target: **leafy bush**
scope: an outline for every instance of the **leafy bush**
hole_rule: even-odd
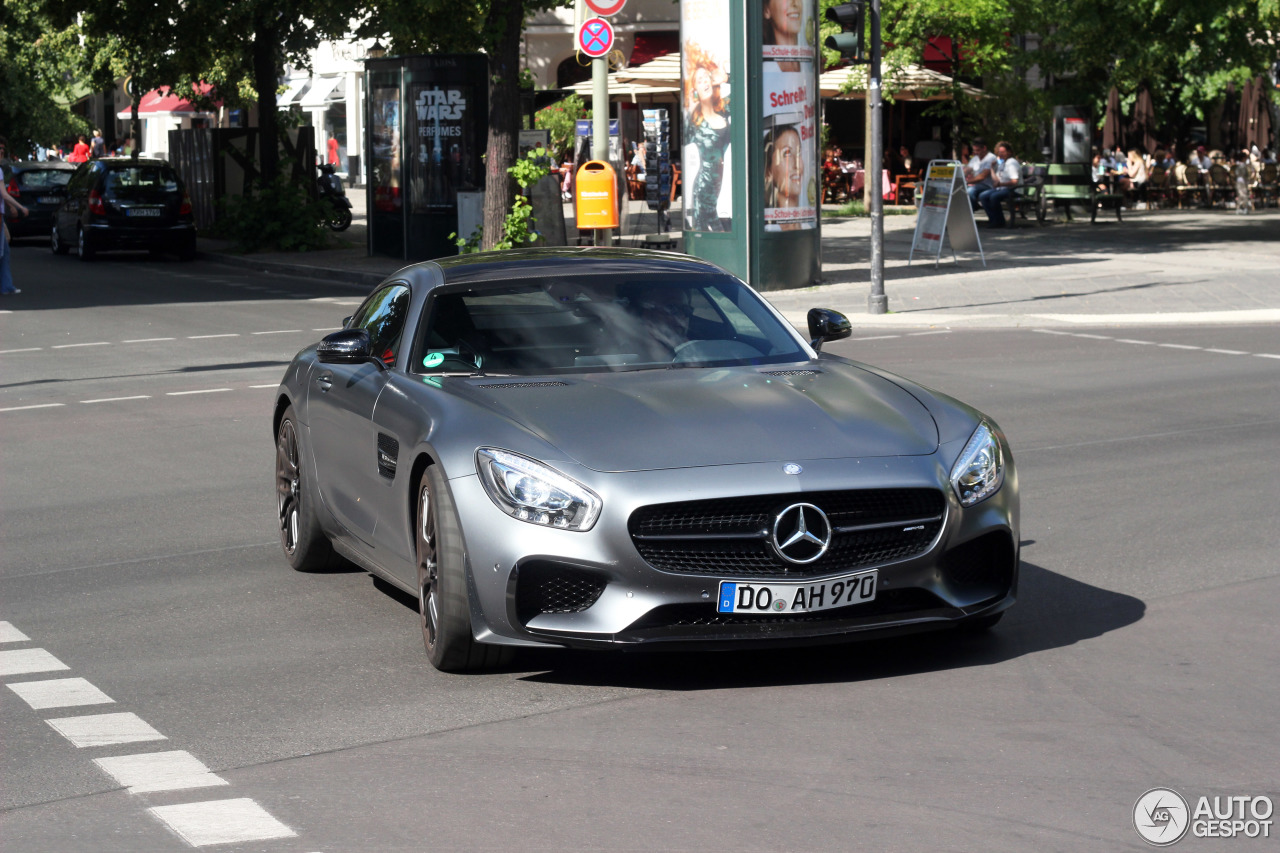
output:
[[[287,175],[281,175],[268,187],[240,197],[229,197],[221,201],[221,213],[215,229],[217,235],[232,240],[240,251],[250,252],[262,250],[303,251],[322,249],[327,245],[326,214],[324,203],[314,198],[301,186],[291,183]]]
[[[592,114],[579,95],[573,94],[558,102],[540,110],[535,115],[535,129],[548,129],[550,149],[555,163],[561,163],[572,158],[576,124],[579,119],[590,119]]]

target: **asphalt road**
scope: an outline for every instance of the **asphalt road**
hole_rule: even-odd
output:
[[[1146,850],[1132,825],[1133,802],[1150,787],[1169,786],[1186,796],[1279,795],[1280,631],[1273,613],[1280,594],[1280,335],[1273,326],[867,332],[831,347],[960,397],[995,416],[1012,440],[1023,489],[1022,599],[989,637],[943,635],[780,653],[611,655],[525,652],[508,671],[475,676],[443,676],[425,662],[414,603],[359,571],[307,576],[290,571],[277,550],[273,502],[271,393],[291,355],[351,313],[359,289],[123,254],[86,266],[33,246],[15,250],[15,277],[24,294],[1,302],[0,383],[0,624],[0,837],[5,851],[181,851],[211,825],[292,836],[208,848],[265,851],[627,850]],[[202,787],[159,793],[131,792],[96,762],[159,750],[184,752],[215,776]],[[79,747],[47,720],[128,713],[166,739]],[[22,684],[79,677],[106,696],[93,705],[33,709]],[[1276,850],[1276,825],[1269,840],[1184,838],[1177,850]],[[43,649],[67,669],[10,674]],[[212,801],[235,804],[199,825],[181,807]]]

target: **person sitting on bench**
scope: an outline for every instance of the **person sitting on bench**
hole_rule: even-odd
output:
[[[987,214],[991,226],[999,228],[1006,225],[1003,209],[1003,204],[1015,191],[1021,180],[1022,165],[1014,156],[1011,146],[1008,142],[1002,141],[996,145],[996,153],[999,163],[991,168],[993,187],[980,193],[979,202]]]

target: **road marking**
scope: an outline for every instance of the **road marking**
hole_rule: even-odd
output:
[[[134,339],[122,341],[122,343],[130,344],[135,343],[158,342],[172,341],[176,339],[172,337],[155,337],[157,338],[138,339]]]
[[[89,404],[109,402],[125,401],[145,399],[150,399],[150,395],[138,395],[134,396],[130,396],[111,398],[103,398],[79,401],[83,404]]]
[[[51,349],[59,349],[97,346],[110,345],[110,342],[102,341],[104,342],[95,342],[75,343],[51,346]]]
[[[246,842],[295,837],[295,832],[272,816],[251,798],[234,799],[154,807],[147,809],[190,844],[197,847],[238,842]]]
[[[1166,343],[1162,343],[1157,345],[1160,347],[1187,350],[1200,350],[1204,348],[1196,346]]]
[[[1112,340],[1111,336],[1105,336],[1093,334],[1081,333],[1073,333],[1074,336],[1084,338],[1102,340]]]
[[[204,394],[230,391],[233,389],[224,387],[222,388],[206,389],[175,392],[167,392],[165,396],[178,396]]]
[[[299,329],[290,329],[286,330],[277,330],[254,332],[250,334],[254,335],[270,335],[275,334],[298,333],[303,331]]]
[[[240,336],[236,333],[224,333],[222,334],[215,334],[192,336],[188,336],[188,339],[194,340],[218,338],[222,338],[235,337]]]
[[[1267,358],[1274,359],[1280,359],[1280,354],[1258,353],[1253,354],[1257,357]]]
[[[47,404],[39,404],[23,406],[0,408],[0,412],[17,411],[58,407],[66,405],[62,403],[49,403]]]
[[[31,639],[7,621],[0,621],[0,643],[21,642],[28,641]]]
[[[63,718],[46,720],[48,724],[79,748],[168,739],[135,714],[130,712],[118,713]]]
[[[1058,330],[1046,329],[1035,329],[1034,332],[1038,333],[1056,335],[1065,336],[1069,336],[1073,333]]]
[[[863,337],[851,339],[853,341],[866,341],[890,339],[901,337],[895,333],[890,335],[882,335],[866,337]],[[317,329],[313,331],[330,331],[328,330]]]
[[[1115,339],[1117,342],[1138,345],[1154,345],[1154,342],[1148,341],[1129,339]]]
[[[344,327],[330,327],[328,328],[321,328],[313,329],[314,332],[329,332],[341,330]],[[863,338],[857,340],[872,340],[878,338]],[[886,338],[891,337],[897,337],[897,335],[891,335],[887,336],[881,336]]]
[[[42,347],[31,347],[27,348],[20,348],[16,349],[0,350],[0,354],[5,354],[29,352],[39,351],[43,349]]]
[[[257,389],[278,388],[280,384],[276,383],[275,384],[253,385],[248,387],[252,389]]]
[[[908,333],[908,336],[918,336],[942,334],[949,334],[953,332],[950,330],[936,330],[932,331],[928,331],[912,333]]]
[[[55,671],[60,670],[70,670],[69,666],[59,660],[43,648],[0,651],[0,676],[6,676]]]
[[[12,690],[34,710],[114,703],[112,699],[85,679],[81,678],[65,678],[41,681],[23,682],[6,685]]]
[[[208,767],[184,749],[164,752],[140,754],[94,759],[94,763],[133,794],[229,785],[226,780],[209,771]]]
[[[1240,351],[1215,348],[1206,348],[1205,351],[1214,353],[1236,355],[1245,355],[1249,353],[1244,351]]]

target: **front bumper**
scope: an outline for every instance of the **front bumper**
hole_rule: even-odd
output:
[[[450,480],[465,542],[475,635],[480,642],[578,647],[694,646],[707,649],[840,641],[855,636],[929,630],[1003,611],[1015,602],[1018,572],[1018,504],[1016,472],[1008,455],[1005,484],[995,495],[974,507],[962,510],[948,483],[945,459],[955,458],[959,447],[946,447],[932,456],[864,459],[800,460],[804,474],[786,475],[778,462],[705,468],[604,474],[558,463],[554,466],[601,494],[605,508],[593,529],[585,533],[551,529],[512,519],[493,504],[475,474]],[[729,615],[715,612],[719,580],[749,581],[742,575],[687,574],[653,568],[640,556],[627,526],[633,511],[652,504],[768,494],[803,496],[830,490],[927,488],[942,490],[946,500],[945,516],[938,534],[924,551],[908,558],[861,566],[878,570],[877,596],[873,602],[813,613]],[[551,584],[549,593],[529,595],[530,584]],[[552,601],[551,612],[541,612],[536,601]]]

